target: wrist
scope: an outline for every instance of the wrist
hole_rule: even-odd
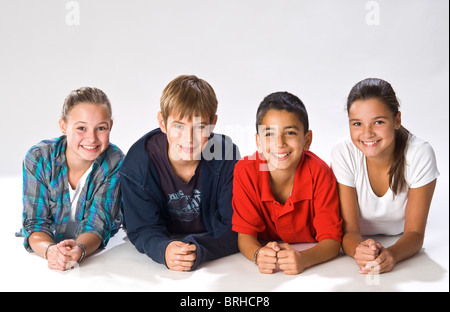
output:
[[[258,265],[257,264],[257,256],[262,247],[259,247],[254,253],[253,260],[254,264]]]
[[[47,259],[48,259],[48,255],[51,250],[51,247],[57,244],[53,243],[49,243],[51,244],[48,244],[44,252],[44,258]]]
[[[77,261],[79,264],[86,256],[86,252],[87,254],[86,248],[83,244],[79,243],[77,243],[77,246],[80,247],[81,251],[81,255],[79,259]]]

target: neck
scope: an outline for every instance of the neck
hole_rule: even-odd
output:
[[[381,169],[385,169],[389,170],[394,160],[394,144],[391,148],[384,153],[376,157],[366,157],[366,163],[372,167],[376,167]]]
[[[273,170],[275,171],[270,171],[269,173],[272,181],[278,184],[282,184],[286,183],[290,181],[293,181],[295,176],[295,172],[286,172],[289,170]]]
[[[93,163],[93,161],[89,161],[81,159],[74,157],[69,153],[68,154],[66,150],[66,162],[68,169],[72,172],[80,172],[84,173]]]
[[[189,182],[190,180],[195,174],[196,169],[200,161],[201,160],[184,160],[174,159],[170,157],[170,152],[169,155],[169,162],[174,173],[176,175],[185,183]]]

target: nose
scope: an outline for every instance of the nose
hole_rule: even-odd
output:
[[[193,131],[194,131],[193,127],[186,127],[184,132],[183,133],[184,138],[187,142],[192,143],[193,139]]]
[[[368,125],[367,125],[363,127],[363,135],[365,138],[369,138],[373,137],[374,133],[372,126]]]
[[[89,130],[91,131],[86,131],[85,140],[89,142],[95,142],[96,140],[96,134],[95,130]]]
[[[282,134],[284,133],[278,133],[276,136],[276,144],[278,148],[282,148],[286,146],[286,139],[284,135]]]

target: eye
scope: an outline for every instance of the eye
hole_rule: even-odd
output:
[[[87,129],[85,127],[81,126],[80,126],[76,128],[76,129],[80,131],[84,131]]]
[[[384,124],[384,121],[380,120],[376,120],[378,121],[375,121],[375,125],[379,125]]]
[[[271,132],[266,132],[265,135],[267,137],[273,136],[275,134]]]
[[[179,124],[175,124],[177,125],[174,125],[174,128],[178,130],[183,130],[184,128],[184,126]]]
[[[104,126],[101,126],[96,129],[99,131],[104,131],[108,130],[108,128]]]
[[[290,136],[294,136],[298,134],[294,131],[288,131],[287,130],[286,135]]]
[[[359,122],[354,122],[352,125],[356,127],[361,126],[361,123]]]

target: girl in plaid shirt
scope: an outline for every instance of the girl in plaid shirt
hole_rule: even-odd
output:
[[[109,142],[109,136],[113,124],[111,106],[107,97],[100,89],[86,87],[72,91],[65,100],[59,125],[64,135],[52,140],[45,140],[32,147],[26,155],[23,166],[23,223],[22,234],[25,238],[24,245],[27,250],[47,259],[49,269],[66,270],[95,251],[101,246],[105,246],[110,238],[119,228],[122,220],[120,191],[118,171],[123,161],[124,156],[121,150]]]

